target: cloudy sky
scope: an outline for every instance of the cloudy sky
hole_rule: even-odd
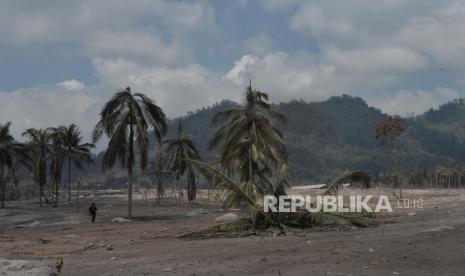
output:
[[[239,100],[249,77],[259,89],[269,93],[272,101],[277,102],[301,99],[308,101],[324,100],[333,95],[349,94],[363,97],[370,104],[390,113],[417,114],[452,99],[465,96],[465,5],[463,1],[413,0],[358,0],[308,1],[281,0],[193,1],[117,0],[76,0],[72,1],[52,0],[0,0],[0,121],[13,121],[13,133],[19,135],[26,127],[43,127],[76,122],[87,135],[94,125],[102,105],[117,89],[128,86],[153,98],[171,118],[224,99]]]

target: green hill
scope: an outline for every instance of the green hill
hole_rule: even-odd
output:
[[[390,167],[391,153],[389,147],[381,144],[374,139],[372,127],[377,122],[388,117],[378,109],[369,106],[362,98],[344,95],[339,97],[332,97],[325,101],[308,103],[296,100],[286,103],[281,103],[273,106],[278,110],[284,113],[287,117],[287,124],[281,127],[286,137],[290,166],[296,170],[296,183],[317,182],[325,182],[347,169],[374,172],[381,172],[386,170]],[[430,110],[419,116],[405,118],[407,130],[400,142],[400,160],[402,168],[416,170],[441,166],[452,166],[465,164],[465,105],[462,99],[442,105],[437,110]],[[182,118],[186,131],[190,132],[203,157],[208,161],[212,161],[216,153],[208,150],[207,145],[218,126],[211,126],[211,119],[215,113],[237,104],[227,100],[209,107],[203,108],[190,113]],[[171,122],[168,137],[174,135],[177,118]]]

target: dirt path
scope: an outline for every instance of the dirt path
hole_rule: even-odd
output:
[[[465,275],[465,191],[457,190],[447,193],[440,191],[406,191],[406,197],[424,197],[424,208],[413,210],[398,210],[392,215],[379,217],[380,225],[368,228],[334,228],[330,231],[324,230],[313,231],[298,235],[292,234],[285,236],[255,236],[240,238],[227,238],[200,240],[184,240],[172,238],[174,234],[201,228],[212,224],[214,218],[224,213],[219,205],[205,204],[177,207],[165,202],[159,207],[144,206],[140,200],[135,208],[137,219],[129,223],[115,223],[110,220],[125,213],[125,201],[120,197],[104,196],[84,199],[83,206],[93,201],[98,202],[99,212],[96,225],[89,224],[87,216],[71,215],[74,210],[62,207],[55,209],[47,207],[41,209],[30,203],[14,203],[14,208],[1,211],[0,236],[0,257],[16,259],[36,259],[53,265],[57,257],[62,257],[64,261],[63,275]],[[203,209],[189,217],[189,211]]]

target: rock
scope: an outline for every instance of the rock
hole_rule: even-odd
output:
[[[456,228],[452,226],[441,226],[441,227],[425,230],[424,232],[428,233],[429,232],[437,232],[447,230],[452,230]]]
[[[374,252],[376,251],[372,248],[369,248],[369,252]]]
[[[230,222],[235,221],[239,218],[238,217],[236,214],[232,213],[227,213],[223,215],[216,218],[215,217],[215,222],[220,222],[218,223],[226,222]]]
[[[309,240],[305,242],[308,244],[311,244],[312,242],[313,241]]]
[[[30,227],[34,227],[40,225],[40,222],[39,221],[35,221],[31,223],[27,226]]]
[[[108,245],[106,249],[109,251],[113,250],[114,249],[112,245]]]
[[[55,276],[57,275],[51,267],[46,264],[42,262],[37,261],[17,260],[9,260],[0,258],[0,275],[5,276]]]
[[[391,274],[396,275],[400,275],[400,273],[395,271]]]
[[[46,239],[40,238],[39,237],[39,242],[40,240],[41,244],[46,244],[50,242],[51,241]]]
[[[202,208],[198,208],[200,209],[196,209],[191,211],[187,213],[187,216],[191,217],[206,214],[208,213],[207,210],[206,210]]]
[[[118,258],[114,256],[110,258],[110,260],[114,260],[113,261],[118,259]]]
[[[131,220],[120,217],[116,217],[118,218],[114,218],[110,221],[113,222],[122,223],[131,222],[129,221]]]
[[[161,271],[165,272],[169,272],[172,271],[172,268],[168,267],[166,268],[165,268]]]
[[[84,252],[85,251],[88,250],[95,249],[97,248],[95,244],[93,243],[89,243],[83,247]]]
[[[416,216],[416,212],[410,212],[406,214],[409,216]]]
[[[260,259],[261,262],[265,262],[269,260],[265,257],[264,257]]]

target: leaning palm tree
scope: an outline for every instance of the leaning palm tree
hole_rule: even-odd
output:
[[[0,208],[5,208],[6,190],[6,178],[8,174],[10,177],[11,175],[16,184],[15,171],[16,165],[23,165],[29,167],[27,163],[29,158],[28,149],[23,145],[15,141],[15,140],[11,134],[9,129],[11,125],[11,121],[4,124],[0,124],[0,181],[1,191],[0,195],[1,199],[1,204]]]
[[[103,158],[102,170],[104,171],[113,167],[118,158],[122,167],[126,167],[128,174],[128,218],[132,217],[132,184],[133,168],[135,164],[135,151],[134,146],[136,146],[140,157],[140,167],[143,171],[147,165],[148,157],[149,135],[149,128],[153,129],[157,138],[161,140],[162,135],[166,132],[166,118],[161,108],[155,104],[152,100],[143,94],[139,93],[132,94],[129,87],[115,94],[110,101],[106,103],[100,114],[100,120],[95,127],[93,134],[93,138],[94,144],[105,133],[110,139]]]
[[[47,173],[46,169],[47,165],[47,158],[51,151],[52,144],[50,143],[51,137],[49,130],[43,129],[39,129],[31,128],[22,133],[23,136],[29,139],[28,145],[32,151],[33,157],[33,163],[34,177],[39,187],[39,198],[40,206],[42,206],[42,199],[44,198],[47,200],[44,194],[43,189],[46,184],[47,180]]]
[[[253,89],[251,83],[246,89],[245,98],[242,105],[217,113],[213,119],[213,123],[223,123],[223,125],[217,132],[209,144],[210,149],[221,145],[219,164],[227,171],[229,175],[237,173],[240,177],[242,189],[251,197],[255,198],[257,192],[260,194],[268,193],[271,189],[266,177],[271,175],[272,169],[277,167],[278,164],[285,163],[287,159],[285,149],[283,135],[275,125],[275,122],[285,123],[285,119],[284,115],[272,109],[266,93]]]
[[[246,217],[235,221],[218,224],[202,229],[182,234],[177,237],[186,238],[202,238],[216,236],[223,236],[228,233],[246,232],[265,231],[271,228],[276,228],[285,231],[286,229],[303,228],[308,228],[314,226],[330,224],[351,224],[363,227],[367,226],[361,218],[367,216],[367,214],[328,212],[321,211],[317,212],[309,212],[306,210],[299,209],[294,212],[287,213],[273,212],[265,212],[261,202],[247,194],[236,181],[231,178],[223,171],[200,161],[187,159],[194,165],[209,171],[216,177],[218,185],[227,191],[227,196],[223,206],[226,209],[239,206],[246,206],[251,210],[250,217]],[[325,194],[327,195],[336,193],[345,183],[349,182],[355,184],[360,183],[362,188],[370,188],[369,176],[362,172],[347,172],[342,175],[335,178],[326,188]],[[276,196],[286,195],[285,189],[287,185],[286,176],[291,172],[285,163],[280,163],[276,176],[276,181],[270,185],[271,189],[269,194]]]
[[[168,157],[169,168],[175,175],[177,180],[184,176],[186,176],[188,201],[191,203],[195,200],[197,191],[196,182],[196,173],[197,169],[189,162],[186,160],[188,159],[201,161],[201,158],[192,140],[191,135],[183,130],[182,121],[179,121],[178,128],[178,135],[176,138],[165,140],[163,143],[166,148],[165,150]]]
[[[72,203],[71,202],[71,173],[72,165],[81,171],[84,170],[84,166],[87,164],[93,164],[94,162],[92,157],[91,150],[94,146],[93,144],[89,143],[82,143],[82,136],[78,126],[74,124],[72,124],[68,126],[62,126],[58,128],[61,133],[62,143],[65,149],[68,162],[68,204]]]

